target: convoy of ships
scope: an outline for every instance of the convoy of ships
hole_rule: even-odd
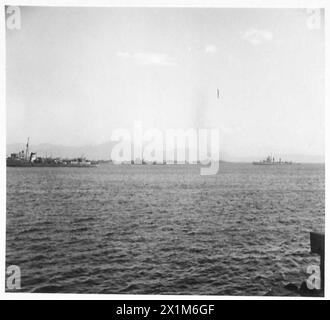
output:
[[[17,153],[13,153],[6,159],[6,163],[7,167],[95,167],[97,164],[97,162],[91,161],[86,159],[82,157],[73,159],[66,159],[47,157],[40,157],[34,152],[29,152],[29,139],[28,139],[25,150],[21,150],[21,151]]]
[[[29,140],[28,138],[25,150],[21,150],[20,152],[16,153],[12,153],[6,160],[6,165],[9,167],[93,167],[97,166],[99,162],[87,160],[86,158],[82,157],[71,159],[67,159],[47,157],[43,157],[37,156],[36,152],[29,152]],[[273,156],[268,156],[266,159],[258,161],[252,162],[253,165],[292,165],[294,162],[284,161],[280,158],[277,161]],[[139,164],[139,162],[131,161],[130,164]],[[140,164],[146,164],[148,163],[142,160]],[[162,164],[167,164],[165,160]]]

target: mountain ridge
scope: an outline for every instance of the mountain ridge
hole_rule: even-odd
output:
[[[91,160],[110,160],[111,156],[111,149],[118,143],[109,141],[101,144],[95,145],[71,146],[59,145],[48,143],[44,143],[33,145],[33,144],[29,146],[30,151],[35,152],[40,156],[47,157],[45,156],[53,157],[68,158],[85,157]],[[279,154],[273,155],[278,159],[280,158],[284,161],[289,161],[305,163],[324,163],[325,161],[324,156],[320,155],[311,155],[292,153],[294,154]],[[242,157],[230,155],[225,153],[221,153],[221,160],[233,162],[249,162],[262,160],[262,157],[254,156],[246,156]],[[13,143],[11,144],[7,144],[6,149],[6,153],[8,157],[12,153],[17,153],[21,150],[25,150],[26,144],[24,143]]]

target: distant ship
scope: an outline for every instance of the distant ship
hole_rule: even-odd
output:
[[[281,157],[279,160],[275,160],[275,159],[276,158],[269,156],[265,159],[257,162],[251,162],[255,165],[292,165],[293,163],[294,162],[282,161]]]
[[[82,157],[73,159],[66,159],[47,157],[38,157],[35,152],[29,152],[29,138],[28,138],[25,151],[23,150],[17,153],[13,153],[6,159],[6,163],[7,167],[94,167],[98,164],[96,162],[90,161]]]

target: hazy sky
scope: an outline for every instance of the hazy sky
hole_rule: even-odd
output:
[[[7,143],[24,142],[29,135],[33,144],[46,142],[67,145],[96,144],[109,141],[114,128],[132,128],[134,120],[141,120],[145,128],[167,128],[216,127],[222,129],[222,151],[235,156],[275,153],[300,153],[310,155],[324,155],[324,38],[323,23],[320,29],[308,29],[306,10],[284,9],[236,9],[138,8],[55,8],[21,7],[21,30],[7,30],[6,42],[7,46]],[[217,100],[217,88],[221,90]]]

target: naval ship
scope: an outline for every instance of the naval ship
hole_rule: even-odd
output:
[[[255,165],[292,165],[293,163],[294,162],[282,161],[282,160],[280,157],[279,160],[275,160],[275,158],[271,156],[268,156],[266,159],[255,162],[251,162]]]
[[[9,167],[96,167],[97,163],[86,159],[82,157],[73,159],[66,159],[47,157],[38,157],[36,153],[29,151],[29,138],[28,138],[25,150],[22,150],[17,153],[12,153],[6,160],[6,166]]]

